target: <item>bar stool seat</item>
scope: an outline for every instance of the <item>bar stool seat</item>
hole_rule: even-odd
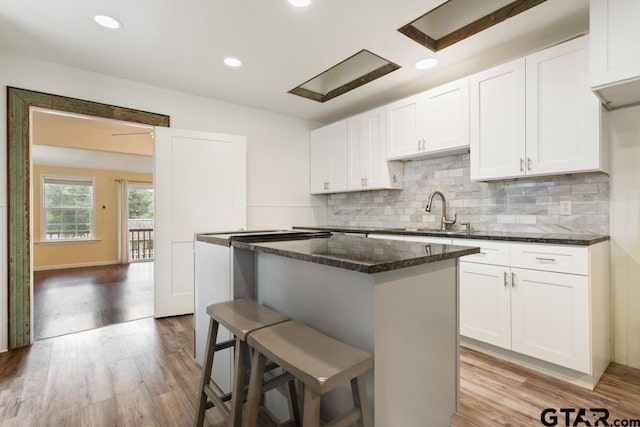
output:
[[[255,427],[260,396],[260,381],[267,358],[275,362],[303,383],[303,427],[319,426],[320,404],[320,397],[347,381],[351,381],[354,408],[333,421],[331,425],[348,425],[355,422],[366,427],[371,426],[370,410],[365,388],[364,374],[373,368],[373,358],[370,353],[338,341],[300,322],[293,320],[255,331],[248,336],[247,343],[254,351],[245,420],[245,427]]]
[[[205,356],[199,391],[198,407],[194,421],[194,426],[199,427],[203,425],[208,399],[229,417],[229,426],[240,427],[242,418],[242,405],[244,401],[248,350],[246,339],[252,333],[263,328],[288,321],[289,317],[261,305],[251,299],[241,299],[209,305],[206,312],[210,317],[210,321],[205,352]],[[234,368],[234,374],[231,394],[220,394],[211,384],[211,373],[215,352],[233,346],[235,347]],[[268,384],[264,384],[260,381],[263,391],[288,382],[290,393],[294,395],[291,400],[293,416],[299,425],[299,414],[293,378],[289,375],[276,378]],[[219,325],[225,326],[234,336],[233,340],[216,343]],[[224,403],[230,400],[232,404],[230,410]]]

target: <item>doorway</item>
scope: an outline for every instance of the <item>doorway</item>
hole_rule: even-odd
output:
[[[31,109],[41,108],[148,125],[169,127],[169,116],[49,94],[8,87],[8,145],[7,149],[8,165],[8,221],[9,319],[9,349],[30,345],[33,340],[33,325],[31,320],[33,284],[33,261],[31,257],[34,239],[30,215],[30,210],[32,202],[30,190],[31,162],[30,139],[31,133]]]
[[[41,109],[31,109],[31,189],[32,193],[31,216],[33,235],[33,338],[37,340],[153,316],[153,265],[130,265],[130,260],[153,261],[153,127]],[[124,245],[123,257],[118,256],[119,236]]]
[[[150,262],[154,260],[154,191],[152,183],[129,183],[127,193],[127,224],[128,258],[129,262]]]

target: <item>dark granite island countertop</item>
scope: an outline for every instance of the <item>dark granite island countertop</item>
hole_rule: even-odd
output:
[[[339,234],[335,234],[327,238],[303,240],[258,243],[232,242],[232,246],[243,249],[267,253],[309,262],[370,274],[399,269],[413,266],[456,258],[480,252],[478,247],[416,243],[412,242],[370,239]]]

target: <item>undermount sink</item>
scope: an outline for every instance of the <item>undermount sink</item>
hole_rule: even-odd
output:
[[[418,232],[422,232],[443,235],[466,235],[470,233],[465,230],[445,230],[425,228],[416,228],[405,227],[401,228],[388,228],[384,230],[389,231],[395,231]]]

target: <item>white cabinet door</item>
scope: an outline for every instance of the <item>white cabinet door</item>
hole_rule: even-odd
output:
[[[513,268],[513,286],[511,290],[512,336],[512,350],[588,374],[591,370],[590,361],[589,284],[586,276]]]
[[[313,195],[327,192],[327,185],[329,178],[329,151],[327,142],[329,133],[327,128],[325,127],[310,131],[310,191]]]
[[[640,26],[638,26],[638,17],[640,17],[640,2],[633,0],[590,0],[590,9],[591,85],[596,88],[624,82],[626,80],[636,80],[640,75],[640,57],[634,52],[640,44]],[[632,95],[621,92],[616,94],[623,99]]]
[[[386,157],[385,108],[379,108],[351,118],[347,120],[348,138],[348,174],[349,178],[348,185],[349,190],[355,190],[381,188],[391,188],[395,186],[390,175],[390,166]],[[398,179],[396,176],[396,184]]]
[[[508,267],[471,263],[460,261],[460,335],[475,339],[507,349],[511,349],[511,319],[510,296],[510,276]]]
[[[413,96],[391,104],[386,106],[387,157],[389,159],[400,159],[412,156],[420,152],[422,141],[420,140],[417,132],[418,96]]]
[[[360,190],[364,188],[364,180],[367,175],[368,169],[369,146],[368,146],[366,133],[367,129],[367,116],[364,114],[347,119],[347,148],[348,170],[348,190]]]
[[[330,169],[328,190],[331,192],[347,191],[347,126],[346,119],[328,126],[329,132],[329,167]]]
[[[390,166],[386,154],[386,131],[385,108],[380,108],[366,113],[364,122],[365,126],[364,131],[365,149],[363,154],[366,167],[366,172],[364,176],[364,184],[365,188],[389,188],[395,186],[390,175]]]
[[[470,77],[470,146],[471,158],[470,171],[472,180],[485,180],[524,176],[525,144],[525,59],[521,58],[477,74]]]
[[[347,122],[344,120],[324,127],[311,131],[310,138],[310,192],[313,194],[330,193],[346,191],[347,187]]]
[[[600,170],[600,101],[590,90],[588,80],[588,37],[582,37],[552,47],[526,57],[526,175],[539,175]]]
[[[424,105],[424,114],[420,113],[418,117],[424,117],[424,121],[419,121],[418,127],[422,129],[418,132],[425,137],[427,152],[436,152],[469,148],[469,82],[468,77],[427,91],[424,95],[424,102],[418,105]]]

